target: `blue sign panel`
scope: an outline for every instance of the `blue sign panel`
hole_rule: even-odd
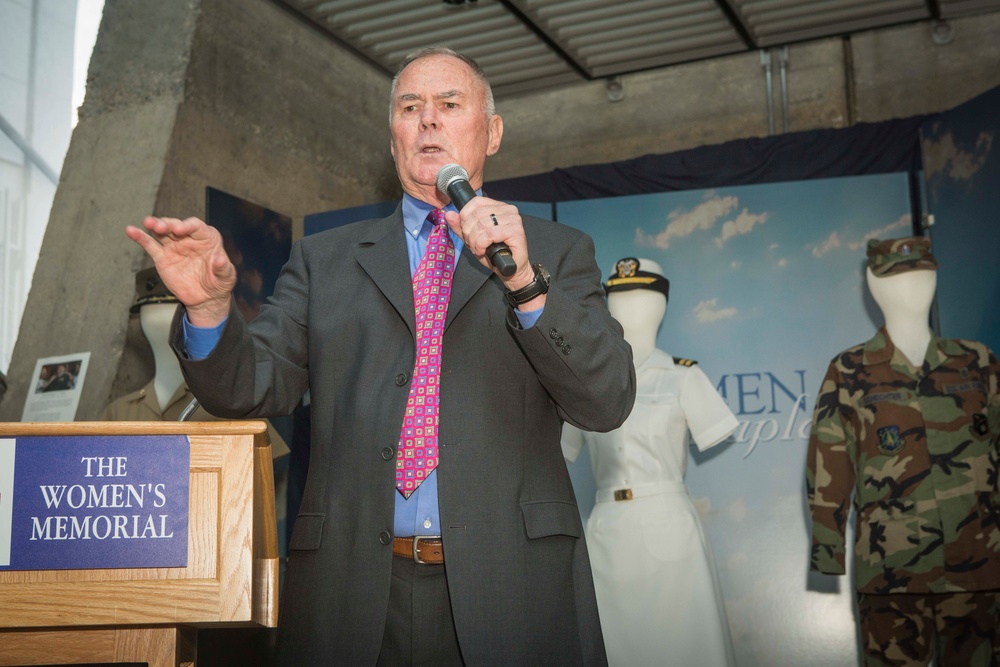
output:
[[[49,436],[0,439],[0,570],[27,570],[183,567],[187,565],[190,448],[186,435],[151,435],[147,436]]]

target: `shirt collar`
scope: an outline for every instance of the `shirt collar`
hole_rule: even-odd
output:
[[[874,337],[864,344],[863,363],[868,366],[892,361],[895,354],[896,348],[883,325],[876,333]],[[926,355],[926,362],[932,370],[945,361],[948,357],[965,355],[967,351],[953,340],[940,338],[931,329],[931,336]]]
[[[863,363],[866,365],[873,365],[887,362],[891,360],[895,351],[895,347],[888,335],[884,327],[881,327],[871,339],[865,343],[863,354]]]
[[[417,199],[405,192],[402,199],[402,209],[404,226],[408,234],[413,238],[418,238],[428,216],[437,207]],[[446,211],[458,211],[452,202],[445,207]],[[482,194],[481,189],[476,191],[478,195]]]
[[[668,370],[673,369],[676,365],[672,356],[663,351],[658,348],[654,348],[649,355],[640,365],[640,369],[651,368],[663,368]]]

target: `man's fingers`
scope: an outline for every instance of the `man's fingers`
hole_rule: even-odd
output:
[[[461,217],[458,213],[451,211],[445,211],[445,215],[446,221],[452,231],[464,240],[464,232],[462,228],[462,222]]]
[[[143,225],[149,232],[158,236],[163,237],[170,235],[173,228],[173,223],[177,221],[171,219],[149,216],[143,219]]]
[[[143,225],[150,233],[160,238],[168,238],[176,240],[188,237],[199,238],[199,232],[207,225],[197,218],[189,218],[182,220],[174,218],[162,218],[148,215],[143,221]]]
[[[134,226],[127,226],[125,231],[128,237],[142,247],[145,252],[156,262],[163,255],[163,249],[158,241],[144,231]]]

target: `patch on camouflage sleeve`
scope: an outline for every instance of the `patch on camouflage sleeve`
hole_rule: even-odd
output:
[[[901,450],[904,444],[904,439],[901,435],[900,430],[898,426],[887,426],[878,429],[877,432],[879,442],[877,447],[880,452],[887,455],[895,455]]]
[[[986,436],[989,432],[989,426],[987,416],[981,413],[977,413],[972,416],[972,429],[975,434],[981,437]]]

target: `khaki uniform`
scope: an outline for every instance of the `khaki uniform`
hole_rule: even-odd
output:
[[[987,347],[977,342],[932,337],[922,369],[916,369],[894,346],[883,328],[870,341],[844,351],[831,362],[817,399],[807,458],[807,492],[813,521],[811,569],[830,574],[845,573],[845,530],[852,497],[857,512],[854,556],[855,582],[859,597],[864,649],[872,664],[913,664],[889,659],[894,651],[902,656],[898,635],[886,636],[881,631],[912,632],[915,619],[899,611],[904,607],[934,607],[954,598],[951,594],[1000,590],[1000,496],[998,492],[998,437],[1000,433],[1000,363]],[[985,616],[976,622],[988,628],[987,643],[996,643],[996,596],[990,592],[984,599],[963,605],[983,610]],[[994,664],[972,660],[971,653],[953,664]],[[878,617],[879,609],[898,618],[895,624]],[[898,604],[898,594],[924,594],[907,599],[912,603]],[[966,640],[964,648],[973,651],[980,645]],[[991,660],[993,650],[979,648]]]
[[[152,379],[148,384],[138,390],[117,399],[106,407],[101,419],[105,421],[177,421],[183,411],[194,398],[186,384],[182,384],[175,392],[165,409],[161,411]],[[276,459],[290,452],[284,440],[267,420],[268,434],[272,447],[272,457]],[[218,421],[218,418],[210,414],[200,405],[188,421]]]
[[[177,421],[184,410],[195,397],[184,382],[177,389],[164,410],[160,409],[154,386],[155,378],[140,389],[117,399],[106,407],[101,419],[105,421]],[[135,276],[135,288],[136,298],[129,311],[134,314],[139,313],[142,307],[149,304],[164,304],[178,303],[178,299],[172,294],[160,278],[155,267],[150,267],[138,271]],[[288,446],[269,421],[265,420],[272,449],[272,457],[276,459],[290,453]],[[187,421],[218,421],[218,418],[210,414],[199,405],[198,409],[189,417]]]

